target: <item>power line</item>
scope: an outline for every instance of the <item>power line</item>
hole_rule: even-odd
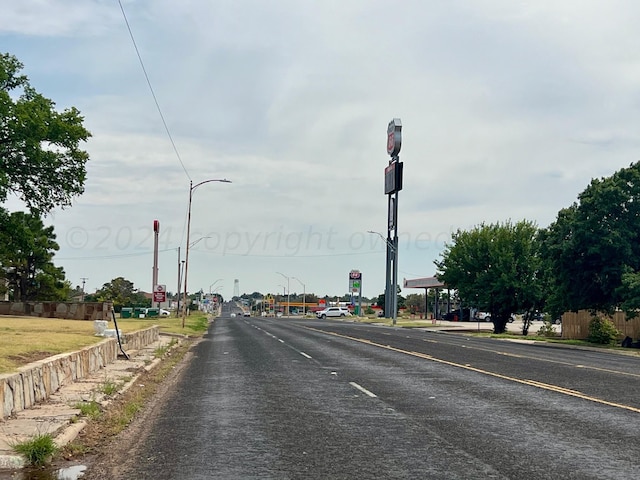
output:
[[[185,173],[189,180],[192,180],[181,158],[166,122],[148,75],[143,61],[135,40],[123,6],[121,0],[118,0],[123,16],[135,50],[144,74],[146,80],[161,119],[174,151]]]

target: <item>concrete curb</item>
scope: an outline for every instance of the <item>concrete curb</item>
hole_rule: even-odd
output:
[[[74,441],[86,425],[86,421],[77,418],[80,414],[80,410],[73,406],[80,402],[93,401],[106,405],[112,401],[112,397],[107,397],[101,390],[108,379],[120,387],[115,395],[123,394],[137,381],[143,371],[151,371],[159,365],[163,359],[154,357],[157,349],[169,346],[173,342],[172,348],[176,348],[182,341],[175,342],[175,337],[160,335],[157,340],[134,351],[128,352],[129,358],[120,357],[86,379],[63,386],[48,400],[31,408],[22,411],[13,416],[0,421],[0,470],[15,470],[23,468],[26,464],[24,458],[12,451],[11,444],[31,438],[36,434],[54,434],[54,443],[61,448]],[[128,378],[125,384],[117,379]]]

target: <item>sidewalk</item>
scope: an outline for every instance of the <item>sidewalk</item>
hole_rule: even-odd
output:
[[[61,447],[74,440],[85,425],[84,419],[76,420],[80,415],[80,410],[74,407],[80,403],[94,401],[106,405],[110,400],[104,392],[105,386],[117,388],[118,392],[124,392],[135,382],[141,369],[149,371],[162,360],[154,355],[158,348],[167,347],[175,337],[160,335],[157,341],[139,350],[127,350],[125,344],[124,349],[130,359],[120,355],[117,360],[89,377],[77,382],[63,386],[45,402],[34,407],[20,412],[13,417],[0,422],[0,469],[16,469],[24,466],[24,459],[13,451],[11,444],[29,439],[37,435],[50,434],[54,436],[56,444]]]

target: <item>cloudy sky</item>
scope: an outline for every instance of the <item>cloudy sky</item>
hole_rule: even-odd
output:
[[[404,189],[399,193],[399,279],[432,276],[443,245],[454,231],[487,222],[528,219],[545,228],[596,177],[607,176],[637,160],[640,143],[640,3],[629,0],[577,0],[521,2],[510,0],[272,0],[82,0],[0,0],[0,50],[19,57],[34,88],[56,102],[58,109],[77,106],[93,136],[85,146],[90,155],[85,193],[70,208],[55,211],[46,221],[54,225],[60,249],[55,259],[75,286],[85,278],[88,292],[121,275],[143,290],[152,290],[153,220],[160,220],[159,282],[177,290],[179,247],[184,258],[190,182],[228,178],[232,184],[210,182],[193,190],[189,270],[189,291],[212,289],[231,297],[236,278],[240,293],[302,291],[331,295],[347,293],[349,270],[361,270],[365,297],[384,292],[385,243],[369,230],[385,233],[387,200],[383,190],[387,123],[396,116],[403,124]],[[139,61],[121,6],[124,10],[145,68]],[[20,201],[9,199],[7,209],[21,209]]]

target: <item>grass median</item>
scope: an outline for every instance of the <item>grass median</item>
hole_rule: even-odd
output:
[[[31,317],[0,316],[0,374],[13,372],[23,365],[55,355],[75,351],[102,341],[104,337],[96,336],[92,321]],[[208,320],[206,314],[194,313],[186,317],[184,329],[181,318],[167,317],[136,319],[117,319],[118,328],[124,333],[132,332],[144,329],[154,325],[159,325],[161,332],[180,334],[191,336],[200,336],[207,330]],[[113,319],[106,328],[114,328]]]

